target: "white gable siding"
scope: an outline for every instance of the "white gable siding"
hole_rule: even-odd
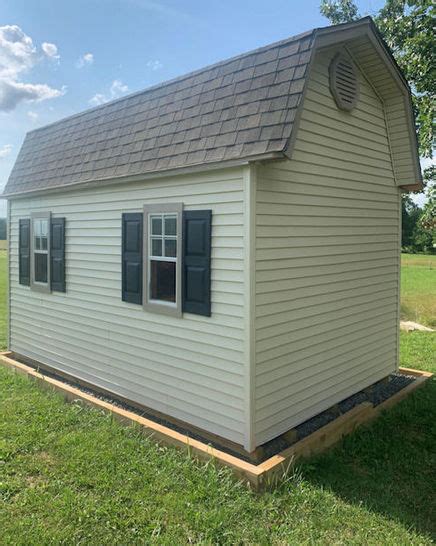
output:
[[[188,422],[241,444],[244,440],[244,331],[243,308],[244,218],[242,169],[228,169],[212,174],[192,175],[133,184],[67,192],[11,201],[11,290],[10,349],[161,412]],[[162,203],[183,201],[185,209],[212,209],[212,314],[210,318],[187,314],[180,318],[145,312],[142,306],[121,302],[121,212],[140,212],[145,203]],[[18,220],[37,210],[51,211],[53,216],[66,216],[66,265],[67,293],[40,294],[18,284]]]
[[[255,337],[256,359],[255,424],[257,445],[263,443],[387,375],[397,367],[399,274],[400,198],[394,179],[382,103],[361,74],[361,93],[356,109],[349,113],[338,110],[329,90],[328,67],[334,51],[319,53],[313,65],[292,160],[270,163],[258,168],[256,207],[256,326]]]

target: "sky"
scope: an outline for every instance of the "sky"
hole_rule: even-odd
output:
[[[241,0],[237,1],[171,0],[0,0],[0,191],[4,187],[26,133],[31,130],[104,102],[144,88],[238,54],[328,23],[319,12],[319,0]],[[383,0],[363,0],[357,2],[362,15],[375,14],[382,4]],[[6,215],[6,202],[0,199],[0,217]]]

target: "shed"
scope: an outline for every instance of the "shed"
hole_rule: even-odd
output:
[[[369,17],[357,22],[313,30],[208,67],[70,117],[28,133],[3,194],[8,200],[9,254],[9,349],[23,358],[136,405],[151,414],[201,436],[248,453],[398,369],[401,218],[401,192],[422,188],[409,86]]]

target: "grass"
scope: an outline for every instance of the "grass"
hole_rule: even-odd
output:
[[[436,488],[436,380],[432,381],[372,424],[358,430],[330,452],[305,462],[274,492],[254,494],[234,480],[229,470],[195,461],[175,449],[160,447],[133,427],[124,428],[105,414],[78,404],[65,404],[59,395],[43,391],[26,379],[0,367],[0,545],[93,544],[233,544],[431,544],[436,537],[436,509],[434,492]],[[436,335],[419,332],[401,333],[401,361],[403,365],[435,371]]]
[[[402,254],[401,289],[401,316],[402,320],[409,320],[420,323],[436,329],[436,255],[431,256],[427,255],[414,255]]]
[[[2,250],[6,250],[7,248],[7,241],[5,240],[0,240],[0,251]]]

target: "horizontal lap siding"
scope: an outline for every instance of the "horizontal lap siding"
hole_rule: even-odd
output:
[[[242,444],[244,427],[243,392],[244,363],[243,298],[243,231],[244,219],[242,173],[238,168],[217,173],[93,189],[12,201],[11,210],[11,349],[134,401]],[[212,314],[210,318],[187,314],[179,318],[145,312],[142,306],[121,302],[121,213],[141,211],[144,203],[183,202],[186,209],[212,209]],[[40,294],[18,284],[18,220],[37,210],[49,210],[55,216],[66,216],[67,293]]]
[[[361,77],[361,94],[356,108],[351,114],[337,110],[328,86],[328,67],[332,54],[327,52],[318,56],[313,66],[292,160],[267,164],[258,169],[256,207],[256,370],[255,411],[256,443],[260,445],[385,376],[397,367],[397,322],[399,275],[399,195],[395,185],[384,114],[381,103],[368,83]]]

